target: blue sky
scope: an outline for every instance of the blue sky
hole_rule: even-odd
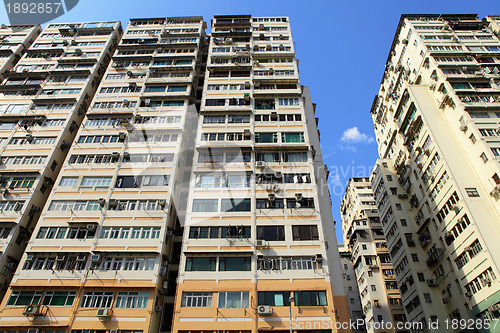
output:
[[[400,16],[404,13],[477,13],[480,18],[493,14],[500,15],[500,1],[488,0],[480,2],[459,0],[377,1],[293,1],[271,0],[234,1],[220,0],[206,1],[132,0],[80,0],[79,4],[71,11],[55,21],[62,22],[109,20],[120,20],[125,27],[129,18],[180,16],[203,16],[208,23],[214,15],[235,14],[250,14],[254,16],[289,16],[300,70],[301,84],[310,86],[313,101],[317,104],[316,115],[320,118],[319,127],[321,134],[322,150],[325,162],[329,167],[334,218],[337,222],[337,237],[340,243],[342,239],[339,208],[346,181],[353,176],[368,176],[377,157],[377,148],[373,132],[373,125],[369,112],[374,96],[378,91],[385,63]],[[4,6],[0,10],[0,22],[8,22]]]

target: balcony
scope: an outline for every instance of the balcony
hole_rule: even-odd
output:
[[[444,253],[444,249],[440,248],[434,248],[429,251],[429,255],[427,260],[426,261],[427,266],[431,267],[435,265],[441,260]]]

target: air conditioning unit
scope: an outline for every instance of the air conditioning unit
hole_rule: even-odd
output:
[[[266,241],[264,240],[256,240],[255,246],[257,247],[255,248],[262,248],[266,247]]]
[[[255,164],[256,167],[261,168],[265,167],[265,162],[261,161],[256,161]]]
[[[102,198],[102,197],[98,199],[98,203],[102,206],[104,206],[105,202],[106,202],[105,198]]]
[[[275,178],[282,178],[282,172],[280,171],[275,171],[274,174]]]
[[[111,314],[111,312],[109,308],[100,308],[97,310],[96,317],[100,318],[109,318]]]
[[[454,205],[450,208],[455,211],[455,212],[457,215],[460,211],[460,207],[458,205]]]
[[[158,205],[162,207],[165,207],[166,205],[166,199],[159,199],[158,201]]]
[[[486,277],[483,282],[489,286],[491,286],[492,282],[492,280],[488,277]]]
[[[295,193],[295,198],[296,202],[298,202],[302,201],[303,198],[302,193]]]
[[[30,304],[29,306],[28,304],[24,310],[23,315],[28,316],[38,316],[43,315],[42,311],[41,310],[41,305],[37,304]]]
[[[320,263],[321,262],[323,261],[323,257],[321,253],[320,255],[319,253],[315,255],[315,261]]]
[[[35,260],[35,256],[32,254],[28,254],[26,258],[26,261],[33,261]]]
[[[428,286],[434,287],[432,286],[438,286],[438,284],[436,280],[432,279],[428,279],[427,282]]]
[[[449,302],[448,298],[444,297],[446,298],[442,298],[442,300],[443,304],[447,304]]]
[[[118,152],[113,152],[112,151],[111,156],[113,159],[118,159],[120,155],[120,153]]]
[[[472,293],[470,292],[465,292],[465,296],[468,298],[471,298],[472,297]]]
[[[57,255],[55,259],[55,261],[57,261],[61,262],[65,260],[65,255]]]
[[[468,128],[467,125],[463,124],[461,125],[460,126],[460,130],[464,132],[466,132]]]
[[[403,45],[407,45],[408,43],[408,39],[404,39],[401,41]]]
[[[488,307],[488,309],[490,312],[499,311],[500,309],[500,303],[495,303],[497,304],[494,304]]]
[[[408,194],[404,193],[405,194],[400,194],[396,195],[399,197],[397,198],[404,199],[408,198]]]
[[[275,194],[271,193],[267,195],[269,196],[268,197],[269,201],[274,202],[276,198]]]
[[[108,332],[112,333],[118,333],[118,330],[117,329],[113,329]]]
[[[88,224],[87,226],[87,230],[90,231],[95,231],[97,229],[97,225],[95,224]]]
[[[102,258],[100,254],[94,254],[90,256],[90,261],[93,262],[101,262]]]
[[[272,314],[272,310],[271,310],[270,306],[260,305],[262,306],[258,306],[258,314],[261,315],[268,315]]]
[[[108,206],[111,207],[116,207],[118,203],[117,199],[109,199],[109,201]]]

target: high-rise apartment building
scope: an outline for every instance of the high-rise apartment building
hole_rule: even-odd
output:
[[[353,265],[351,260],[352,258],[351,250],[343,244],[338,244],[339,248],[340,262],[343,273],[344,291],[345,289],[346,296],[348,303],[349,313],[351,321],[357,323],[365,320],[356,276]],[[353,332],[366,332],[365,325],[357,325]]]
[[[292,317],[292,329],[304,328],[317,329],[324,320],[329,330],[338,322],[348,323],[348,310],[345,298],[324,167],[322,162],[313,106],[308,89],[300,84],[289,20],[285,17],[256,17],[243,16],[216,16],[213,21],[194,157],[193,172],[190,184],[175,305],[173,332],[201,331],[222,332],[289,331]]]
[[[13,69],[2,74],[5,78],[0,86],[0,186],[1,190],[0,211],[0,296],[3,296],[14,273],[63,162],[85,113],[87,106],[95,92],[119,37],[120,24],[116,22],[103,22],[101,23],[80,23],[69,25],[49,25],[30,47],[27,48],[40,32],[39,26],[10,26],[0,28],[0,33],[8,32],[2,42],[3,52],[13,52],[9,61],[3,65],[4,69],[9,68],[13,59],[20,55],[24,54]],[[1,327],[6,317],[2,316]]]
[[[3,80],[5,72],[11,70],[25,52],[37,37],[41,31],[41,27],[38,25],[0,25],[0,79]]]
[[[205,25],[201,17],[132,19],[114,54],[82,124],[70,149],[26,252],[10,286],[10,295],[4,299],[0,325],[17,329],[28,326],[44,332],[154,332],[170,330],[180,245],[177,211],[172,199],[182,168],[182,148],[185,138],[194,134],[187,131],[190,113],[196,115],[194,101],[200,64],[199,56],[205,42]],[[89,29],[91,39],[84,35],[77,35],[75,43],[81,51],[76,56],[75,64],[96,64],[85,60],[98,56],[110,38],[118,32],[119,24],[97,23],[80,29]],[[50,25],[55,29],[67,29],[68,25]],[[71,82],[72,76],[60,79]]]
[[[372,176],[372,186],[408,320],[426,322],[439,320],[439,330],[459,331],[448,325],[455,319],[493,319],[499,317],[500,297],[498,242],[500,230],[500,165],[499,125],[500,85],[500,41],[492,31],[498,28],[498,20],[493,17],[480,21],[476,15],[402,15],[387,61],[379,92],[374,101],[371,111],[378,143],[380,158]],[[480,331],[494,331],[493,326],[489,329],[473,326]]]
[[[335,329],[335,323],[349,324],[349,315],[343,286],[325,171],[322,161],[314,111],[308,88],[300,85],[288,17],[254,18],[246,16],[215,16],[209,46],[202,17],[179,17],[131,20],[92,101],[80,128],[73,126],[76,138],[67,155],[55,183],[0,309],[0,326],[15,332],[24,332],[28,327],[39,332],[103,333],[188,332],[289,330],[292,317],[298,328],[313,324],[315,329]],[[76,28],[62,24],[49,26],[55,35]],[[112,31],[95,26],[93,38],[105,38],[99,32]],[[87,64],[75,54],[76,64]],[[49,94],[66,96],[69,92],[58,92]]]
[[[407,321],[402,307],[401,298],[397,285],[396,278],[380,220],[373,196],[370,179],[366,177],[354,177],[349,179],[341,205],[341,214],[344,242],[351,253],[351,258],[355,274],[355,278],[360,293],[363,315],[366,322],[366,328],[368,332],[407,332],[408,330],[390,329],[386,327],[377,327],[375,323],[388,322],[394,323]]]

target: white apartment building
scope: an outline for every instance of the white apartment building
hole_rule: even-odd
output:
[[[344,289],[346,293],[346,297],[348,301],[348,305],[351,321],[356,322],[359,320],[365,321],[365,317],[363,313],[363,308],[361,303],[360,294],[356,277],[351,259],[351,253],[350,249],[343,244],[338,244],[339,247],[340,261],[343,272]],[[365,325],[361,326],[357,330],[353,330],[353,332],[366,332]]]
[[[500,298],[498,242],[500,227],[499,207],[500,191],[499,145],[500,67],[500,40],[491,30],[498,30],[498,20],[492,17],[481,20],[475,15],[402,15],[387,61],[379,92],[374,101],[371,111],[378,144],[380,158],[372,176],[372,186],[408,320],[426,323],[439,321],[439,330],[462,331],[446,325],[457,319],[479,319],[479,323],[499,318]],[[497,330],[484,327],[475,326],[480,332],[493,332]]]
[[[156,332],[170,330],[182,232],[177,217],[177,207],[173,197],[182,169],[183,145],[189,135],[187,122],[196,111],[194,102],[201,54],[205,41],[203,17],[170,17],[154,19],[132,19],[114,53],[110,54],[110,66],[102,68],[102,78],[95,96],[88,102],[88,110],[72,144],[67,144],[68,158],[60,160],[62,168],[46,204],[2,305],[0,326],[9,328],[9,332],[24,332],[27,327],[43,332],[99,333],[110,332]],[[76,36],[68,43],[81,51],[73,53],[76,65],[90,63],[90,58],[99,54],[94,46],[118,41],[120,23],[81,24],[91,33],[92,41],[76,27]],[[64,33],[62,29],[75,29],[70,24],[52,25],[41,35]],[[80,71],[65,69],[64,75],[76,75]]]
[[[393,328],[389,329],[384,326],[377,327],[378,323],[389,322],[395,326],[406,321],[406,317],[403,309],[394,271],[373,195],[370,179],[366,177],[354,177],[349,179],[341,205],[342,228],[344,237],[344,241],[351,254],[351,258],[357,284],[360,295],[363,314],[368,332],[409,332],[409,330]]]
[[[120,36],[120,24],[116,22],[101,22],[97,23],[76,23],[71,25],[50,25],[40,34],[41,30],[39,26],[0,26],[0,34],[4,35],[0,53],[11,54],[1,69],[11,69],[2,73],[4,79],[0,87],[0,185],[2,196],[0,202],[0,296],[3,296],[16,269],[48,196],[85,113],[87,107],[95,91]],[[16,61],[22,56],[12,69],[12,60]]]

